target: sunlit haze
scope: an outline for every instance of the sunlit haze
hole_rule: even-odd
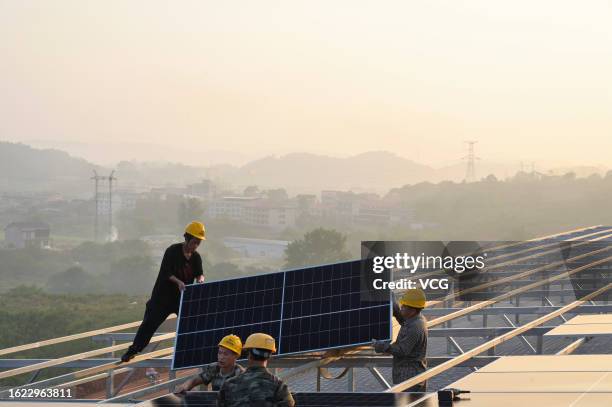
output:
[[[59,1],[0,0],[0,139],[42,146],[82,146],[80,154],[104,163],[104,151],[113,151],[112,159],[160,159],[164,150],[185,153],[188,162],[207,164],[215,159],[200,152],[218,152],[237,162],[272,154],[311,152],[343,157],[371,150],[386,150],[422,163],[440,166],[458,162],[466,153],[465,140],[478,140],[477,155],[490,161],[599,165],[612,165],[612,4],[608,1],[382,1]]]

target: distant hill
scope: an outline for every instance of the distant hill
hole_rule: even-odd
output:
[[[255,155],[248,156],[232,150],[200,150],[196,147],[188,145],[183,146],[176,143],[170,146],[144,142],[116,141],[110,140],[104,143],[67,141],[57,140],[41,140],[33,139],[24,142],[27,144],[39,148],[47,148],[65,151],[74,156],[82,157],[91,162],[110,167],[122,161],[131,162],[174,162],[196,167],[221,164],[242,165],[255,158]]]
[[[116,167],[117,171],[116,174],[120,181],[119,185],[122,187],[132,188],[138,190],[145,186],[182,186],[200,181],[204,178],[208,178],[210,172],[204,167],[196,167],[177,163],[161,162],[120,161]]]
[[[395,186],[418,182],[432,177],[435,173],[434,169],[388,152],[369,152],[345,158],[341,158],[305,153],[293,153],[278,157],[268,157],[253,161],[241,167],[238,171],[231,175],[231,182],[239,184],[247,183],[267,187],[284,187],[289,191],[301,190],[315,192],[324,189],[350,189],[377,190],[382,191]]]
[[[252,161],[242,166],[219,164],[208,167],[166,162],[121,161],[115,168],[119,188],[147,189],[153,186],[173,185],[178,186],[196,182],[204,178],[211,178],[225,187],[240,189],[248,185],[257,185],[262,188],[285,188],[290,194],[305,193],[318,193],[326,189],[386,192],[391,189],[411,184],[447,181],[461,182],[465,176],[465,162],[438,168],[427,166],[385,151],[374,151],[344,158],[308,153],[293,153],[281,156],[270,156]],[[111,170],[56,149],[38,149],[22,144],[0,141],[0,174],[0,191],[55,191],[63,193],[91,194],[92,186],[90,179],[94,169],[105,175]],[[493,173],[499,180],[514,176],[518,170],[517,165],[480,161],[476,163],[476,178],[481,179]],[[579,178],[595,173],[605,174],[605,168],[585,167],[557,168],[555,173],[575,172]]]
[[[295,153],[277,157],[268,157],[253,161],[241,167],[236,171],[223,173],[219,175],[237,185],[248,183],[268,187],[284,187],[290,192],[302,191],[317,192],[323,189],[350,189],[356,191],[376,191],[382,193],[399,186],[424,182],[431,182],[435,183],[445,181],[461,182],[465,179],[466,163],[461,163],[440,168],[435,168],[412,161],[390,152],[375,151],[344,158],[333,157],[306,153]],[[480,179],[492,174],[501,179],[515,175],[518,168],[514,165],[501,164],[483,161],[476,164],[476,178]]]
[[[291,193],[307,191],[315,194],[324,189],[333,189],[361,191],[375,191],[384,193],[391,189],[406,185],[424,182],[438,183],[443,181],[462,182],[466,174],[466,163],[462,162],[438,168],[427,166],[385,151],[375,151],[344,158],[333,157],[306,153],[295,153],[277,157],[268,157],[253,161],[231,172],[221,172],[220,177],[228,180],[235,185],[251,184],[266,187],[284,187]],[[493,174],[497,179],[507,179],[515,176],[520,169],[519,163],[501,163],[484,160],[475,163],[476,181]],[[576,167],[559,168],[549,173],[560,175],[574,171],[578,177],[586,177],[594,173],[605,176],[606,168],[582,166]],[[544,174],[549,174],[548,170],[540,169]]]
[[[92,190],[90,178],[93,174],[93,170],[108,171],[83,159],[74,157],[62,151],[50,149],[36,149],[23,144],[0,141],[0,175],[0,189],[4,191],[57,191],[78,193]]]

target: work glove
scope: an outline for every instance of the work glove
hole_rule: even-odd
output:
[[[374,348],[375,352],[380,353],[385,353],[388,345],[388,341],[382,340],[377,340],[373,339],[372,341],[372,345]]]

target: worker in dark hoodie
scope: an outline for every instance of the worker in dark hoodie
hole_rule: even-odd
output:
[[[148,345],[154,333],[171,313],[178,314],[181,294],[187,284],[191,284],[195,281],[202,283],[204,279],[202,264],[202,258],[196,250],[205,238],[205,227],[203,223],[195,221],[185,227],[184,242],[174,244],[167,248],[164,254],[157,279],[152,292],[151,297],[147,303],[143,320],[137,332],[132,344],[121,358],[121,362],[127,362]]]

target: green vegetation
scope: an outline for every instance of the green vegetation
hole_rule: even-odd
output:
[[[305,234],[303,238],[294,241],[287,246],[286,253],[286,268],[295,268],[320,264],[334,263],[350,259],[350,254],[346,249],[346,236],[334,230],[319,228]]]
[[[0,250],[0,291],[5,291],[10,288],[20,285],[33,285],[41,287],[46,283],[50,275],[64,271],[73,266],[75,261],[62,252],[59,252],[29,248],[30,249],[9,250]]]
[[[102,244],[86,242],[70,250],[56,251],[32,248],[24,249],[10,249],[0,250],[0,292],[22,285],[28,285],[44,288],[51,293],[92,293],[107,294],[111,293],[144,294],[149,292],[157,274],[149,247],[143,241],[133,240]]]
[[[612,214],[609,209],[612,198],[612,172],[603,177],[595,175],[586,178],[576,178],[572,172],[562,176],[547,176],[539,174],[520,173],[507,181],[499,181],[493,176],[489,176],[478,182],[468,184],[447,182],[437,184],[425,183],[404,187],[390,191],[387,198],[396,200],[407,208],[413,208],[416,222],[425,222],[435,225],[413,234],[419,240],[520,240],[584,226],[612,223]]]
[[[130,297],[123,295],[51,295],[36,287],[20,286],[2,294],[0,300],[0,349],[33,342],[141,320],[144,310],[145,297]],[[13,354],[6,356],[17,358],[54,358],[103,347],[105,343],[96,343],[89,338]],[[21,384],[28,378],[27,374],[0,381],[0,386],[5,386]],[[66,369],[46,369],[40,379],[59,374],[66,373]]]

